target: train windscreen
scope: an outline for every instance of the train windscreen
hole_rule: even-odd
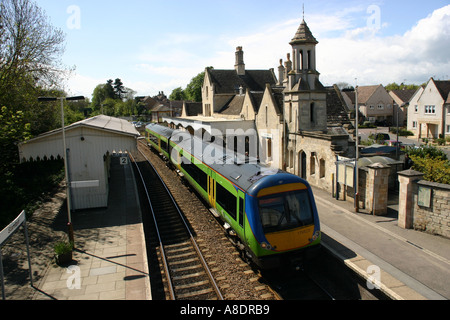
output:
[[[261,220],[265,234],[268,233],[297,228],[313,224],[313,213],[308,192],[304,190],[295,191],[275,194],[259,198],[259,207]]]

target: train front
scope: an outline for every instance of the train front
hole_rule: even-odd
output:
[[[316,205],[310,185],[304,180],[296,176],[285,173],[277,173],[277,174],[265,176],[251,187],[248,194],[247,213],[249,209],[253,214],[247,217],[253,233],[255,240],[251,247],[254,255],[254,259],[261,268],[266,269],[289,265],[296,266],[300,265],[303,260],[307,259],[315,253],[320,246],[321,238],[320,223]]]

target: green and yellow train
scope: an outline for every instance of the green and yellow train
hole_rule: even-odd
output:
[[[288,264],[297,265],[320,247],[321,235],[319,218],[313,194],[308,182],[294,175],[275,169],[265,167],[257,163],[246,163],[246,161],[236,161],[236,155],[215,144],[206,143],[186,133],[155,124],[151,124],[145,128],[148,144],[175,166],[188,182],[211,207],[213,212],[222,220],[232,238],[245,257],[249,258],[262,269],[276,268]]]

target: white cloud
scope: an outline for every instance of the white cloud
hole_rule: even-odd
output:
[[[370,34],[367,30],[349,30],[343,37],[323,39],[319,45],[318,50],[319,59],[318,64],[322,77],[322,81],[329,84],[340,81],[353,82],[356,77],[360,84],[387,84],[391,82],[401,82],[405,80],[409,82],[421,83],[427,81],[431,76],[442,77],[449,76],[441,73],[445,70],[450,70],[450,27],[450,5],[435,11],[429,16],[421,20],[405,34],[386,37],[379,36],[375,33]]]

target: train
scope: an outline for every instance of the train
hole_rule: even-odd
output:
[[[297,268],[308,259],[317,255],[321,246],[321,233],[319,217],[313,193],[309,183],[301,178],[278,169],[267,167],[244,156],[238,157],[234,151],[227,150],[219,144],[206,142],[188,133],[173,129],[157,124],[151,124],[146,127],[146,139],[149,146],[169,162],[211,208],[211,212],[222,222],[228,234],[244,259],[254,263],[259,269],[273,269],[289,265]]]

